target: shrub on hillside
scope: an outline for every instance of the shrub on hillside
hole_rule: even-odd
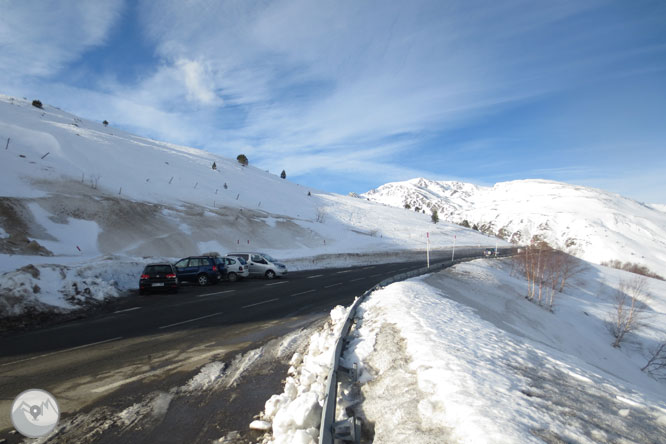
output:
[[[239,154],[237,157],[237,160],[241,165],[246,166],[249,164],[248,158],[243,154]]]
[[[664,280],[664,278],[648,269],[647,267],[636,263],[627,262],[623,262],[619,260],[612,260],[608,261],[601,262],[601,265],[623,270],[633,273],[660,280]]]
[[[42,102],[39,100],[36,99],[32,101],[32,106],[36,107],[40,109],[44,108],[43,107]]]

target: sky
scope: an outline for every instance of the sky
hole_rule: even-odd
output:
[[[601,188],[648,203],[666,204],[666,3],[662,0],[618,1],[474,0],[395,1],[323,0],[223,0],[130,1],[0,0],[0,93],[39,100],[91,120],[108,120],[112,126],[158,140],[195,147],[232,158],[244,152],[251,164],[277,174],[284,169],[289,179],[317,189],[339,193],[364,192],[386,183],[420,177],[438,180],[460,180],[482,185],[511,180],[542,178]]]

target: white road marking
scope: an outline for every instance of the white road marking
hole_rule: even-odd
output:
[[[361,269],[363,269],[363,270],[375,268],[377,266],[368,266]]]
[[[227,290],[225,291],[217,292],[213,293],[209,293],[196,296],[199,298],[215,295],[228,293],[237,291],[235,290]]]
[[[277,282],[265,284],[265,286],[270,286],[284,284],[288,283],[288,281],[279,281],[281,282]]]
[[[349,282],[353,282],[366,279],[366,277],[362,277],[360,278],[354,279],[349,281]]]
[[[88,344],[66,349],[44,354],[11,362],[7,363],[0,364],[0,367],[32,360],[61,353],[62,353],[101,344],[122,339],[122,337],[118,337],[109,339]]]
[[[324,286],[324,288],[329,288],[341,285],[343,284],[341,281],[340,283],[332,284],[333,285]]]
[[[201,360],[212,355],[224,352],[220,350],[216,350],[214,351],[199,355],[181,362],[172,364],[149,372],[119,381],[100,387],[91,390],[92,392],[97,393],[103,392],[123,385],[132,382],[170,370],[177,367],[182,366],[194,361]]]
[[[317,291],[313,289],[312,289],[310,290],[309,290],[301,292],[294,294],[290,295],[292,296],[295,296],[309,293]]]
[[[340,271],[336,272],[336,274],[340,274],[347,273],[354,271],[355,270],[342,270],[344,271]]]
[[[115,314],[122,313],[137,310],[143,308],[141,307],[134,307],[130,308],[121,310],[118,310],[112,313]]]
[[[307,277],[307,279],[317,278],[320,277],[325,276],[322,274],[317,274],[319,275],[315,275]]]
[[[253,304],[246,305],[240,308],[247,308],[264,304],[275,301],[279,300],[279,298],[276,298],[268,300]]]
[[[223,313],[224,312],[218,312],[216,313],[215,313],[200,317],[188,320],[163,326],[158,327],[159,329],[163,329],[171,327],[188,323],[197,321],[203,319],[219,315]]]
[[[375,274],[368,277],[375,277],[380,276],[383,274],[381,273],[377,273],[379,274]]]

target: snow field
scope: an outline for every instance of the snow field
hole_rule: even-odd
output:
[[[619,350],[612,347],[612,337],[606,325],[620,281],[636,278],[632,273],[589,264],[556,301],[554,313],[524,299],[527,283],[516,275],[510,260],[474,260],[434,274],[396,283],[372,293],[359,307],[352,340],[340,362],[346,366],[359,365],[359,387],[340,387],[337,419],[344,417],[344,407],[351,407],[364,421],[365,432],[378,443],[423,443],[608,442],[655,443],[666,435],[666,385],[641,371],[651,347],[666,338],[666,283],[649,278],[650,297],[643,327],[629,335]],[[314,442],[309,414],[322,403],[316,395],[326,375],[330,348],[320,346],[321,336],[315,335],[305,358],[295,354],[283,394],[273,396],[267,403],[262,422],[254,426],[274,429],[263,442]],[[338,308],[332,314],[331,325],[344,318]],[[335,337],[330,336],[330,347],[334,346]]]

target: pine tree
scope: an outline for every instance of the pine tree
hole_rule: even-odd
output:
[[[283,179],[286,179],[286,174],[285,170],[282,170],[280,177]]]
[[[216,162],[214,161],[212,165],[212,169],[215,170],[217,169]]]
[[[109,123],[107,120],[105,120],[102,122],[105,127],[107,127]]]
[[[248,158],[243,154],[239,154],[237,157],[237,160],[241,165],[246,166],[249,164]]]
[[[404,206],[404,208],[409,210],[410,208],[411,210],[411,205],[409,203],[405,203]]]
[[[439,222],[438,211],[434,208],[433,207],[432,212],[431,219],[434,224],[435,222],[435,224]]]

